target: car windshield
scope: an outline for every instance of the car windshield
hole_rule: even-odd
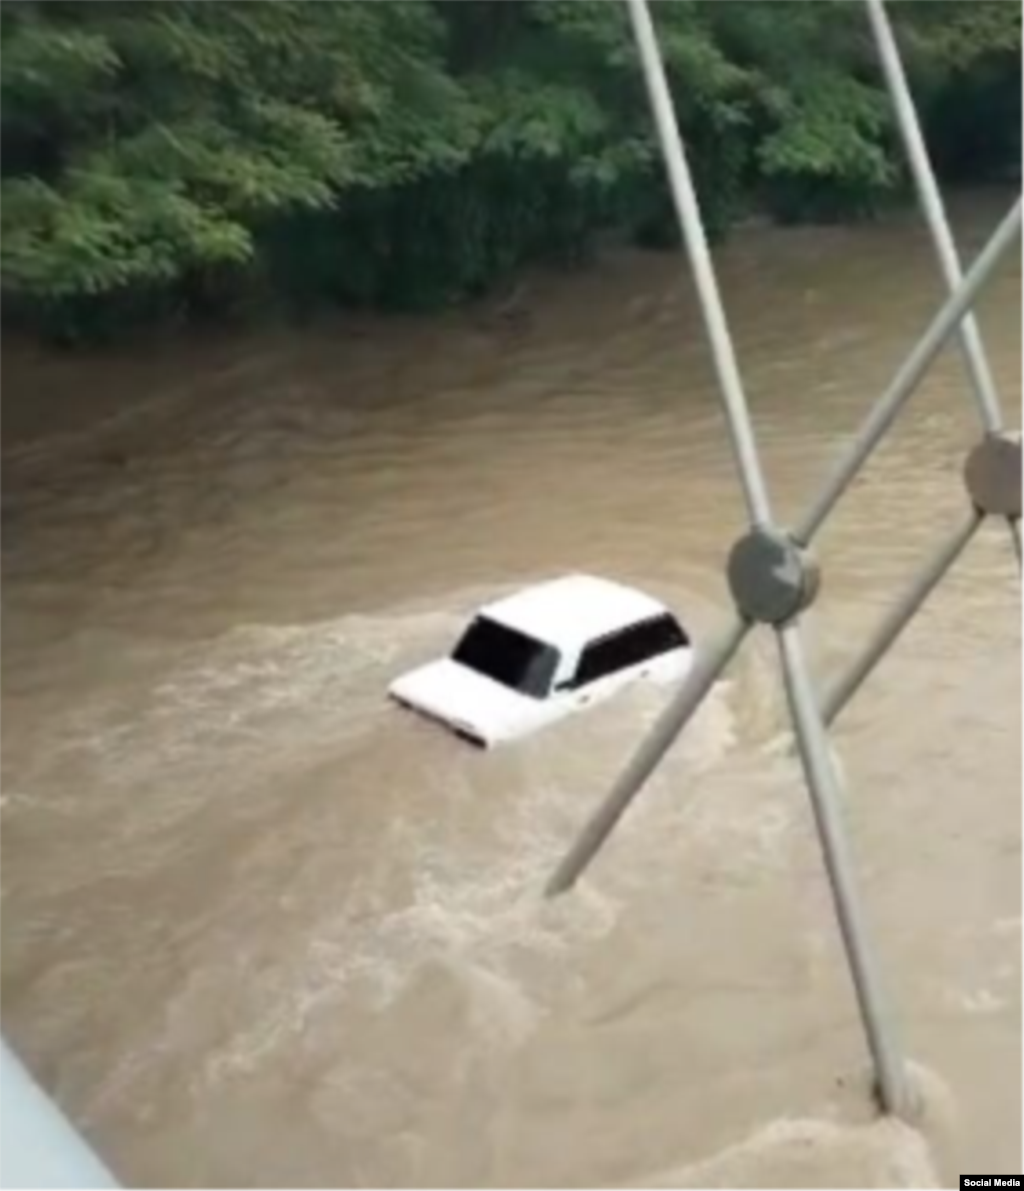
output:
[[[559,658],[558,652],[548,645],[488,618],[479,617],[470,626],[453,652],[453,660],[517,692],[537,698],[544,698],[549,692]]]

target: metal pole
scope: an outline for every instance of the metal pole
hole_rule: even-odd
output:
[[[818,711],[798,625],[794,622],[777,630],[782,667],[790,707],[825,864],[858,1003],[876,1072],[878,1097],[884,1110],[895,1115],[910,1109],[905,1070],[887,1024],[889,1020],[863,922],[860,901],[840,815],[840,792],[821,716]]]
[[[0,1089],[2,1133],[0,1184],[5,1188],[72,1188],[81,1191],[86,1188],[116,1188],[118,1184],[113,1176],[69,1122],[63,1113],[36,1082],[4,1041],[0,1046]]]
[[[764,526],[771,523],[770,506],[736,358],[709,251],[699,207],[655,33],[646,0],[626,0],[668,176],[670,188],[698,294],[725,409],[732,445],[751,523]]]
[[[1000,224],[956,291],[948,298],[898,372],[887,391],[876,403],[860,430],[852,447],[840,460],[824,488],[794,532],[794,536],[803,543],[809,543],[878,443],[890,427],[965,314],[970,308],[1020,231],[1023,204],[1020,198]]]
[[[948,289],[952,292],[962,283],[963,277],[960,260],[926,145],[893,30],[886,11],[885,0],[866,0],[869,18],[884,77],[892,102],[922,208]],[[972,310],[963,317],[959,331],[966,367],[982,426],[988,434],[1002,431],[1004,424],[1001,404],[977,320]],[[1022,560],[1019,526],[1013,518],[1006,518],[1018,566]]]
[[[984,520],[984,516],[972,508],[954,532],[929,561],[909,589],[888,613],[872,635],[867,645],[851,666],[827,691],[822,701],[822,717],[826,725],[831,725],[878,663],[888,652],[938,584],[958,559]]]
[[[624,813],[683,729],[698,709],[735,654],[750,628],[746,622],[738,619],[731,623],[707,652],[698,656],[683,686],[663,712],[603,803],[598,808],[558,867],[546,886],[545,895],[551,897],[564,893],[572,887],[602,847]]]
[[[883,0],[866,0],[869,18],[883,72],[921,204],[949,290],[954,291],[963,281],[962,269],[940,192],[934,174],[896,41]],[[1004,429],[999,399],[977,322],[972,311],[963,317],[959,331],[967,367],[983,427],[991,433]]]
[[[755,525],[771,524],[771,509],[734,350],[704,230],[697,197],[675,115],[674,107],[646,0],[626,0],[668,176],[671,193],[692,270],[721,392],[730,438],[750,520]],[[550,897],[570,888],[593,858],[667,750],[699,706],[751,627],[738,619],[703,659],[699,659],[684,687],[665,712],[553,876],[545,890]]]

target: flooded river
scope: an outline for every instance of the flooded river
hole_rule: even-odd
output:
[[[482,755],[386,705],[383,690],[396,673],[447,648],[469,610],[486,597],[570,569],[636,583],[669,601],[700,639],[728,614],[722,561],[743,517],[693,292],[677,257],[623,253],[584,275],[533,278],[513,315],[490,308],[420,320],[351,321],[63,359],[11,345],[4,360],[3,537],[3,1014],[4,1032],[127,1183],[172,1186],[951,1186],[959,1172],[1021,1170],[1020,594],[1004,526],[990,526],[839,723],[835,739],[848,785],[847,814],[890,1000],[927,1101],[922,1131],[871,1120],[864,1048],[798,769],[784,746],[774,645],[762,635],[744,652],[577,892],[551,905],[539,898],[544,879],[660,705],[646,690],[517,747]],[[867,229],[746,229],[718,257],[778,514],[800,511],[927,320],[943,292],[925,235],[910,214]],[[821,538],[824,591],[807,624],[817,674],[832,675],[963,509],[960,463],[977,430],[959,357],[949,352]],[[987,291],[981,323],[1012,424],[1020,413],[1020,270],[1010,263]],[[1009,202],[997,193],[959,203],[957,228],[972,256]]]

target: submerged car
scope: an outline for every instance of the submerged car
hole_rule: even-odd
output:
[[[397,702],[442,724],[467,741],[484,748],[520,738],[569,715],[606,700],[621,689],[643,679],[667,683],[685,677],[694,657],[690,639],[675,617],[662,604],[634,588],[587,575],[572,575],[533,586],[479,610],[449,657],[429,663],[395,680],[388,693]]]

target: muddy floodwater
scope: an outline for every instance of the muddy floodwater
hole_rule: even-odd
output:
[[[421,319],[327,321],[311,328],[211,335],[70,359],[9,343],[3,366],[3,1031],[127,1184],[163,1186],[953,1186],[960,1171],[1021,1171],[1021,597],[1005,526],[988,526],[836,727],[848,822],[889,1001],[926,1104],[921,1130],[873,1120],[866,1091],[865,1051],[798,767],[787,748],[774,642],[756,635],[574,895],[544,904],[541,884],[660,706],[664,693],[645,689],[513,748],[482,754],[387,705],[383,692],[393,676],[445,649],[479,601],[562,571],[585,570],[637,584],[668,601],[700,641],[729,615],[722,562],[744,519],[693,292],[678,257],[619,253],[583,275],[533,277],[514,303]],[[911,212],[870,228],[744,229],[717,256],[778,516],[801,511],[934,310],[943,290],[926,235]],[[948,351],[820,539],[824,590],[806,625],[817,677],[833,676],[964,509],[961,462],[978,431],[959,356]],[[1020,415],[1020,268],[1013,260],[987,289],[980,322],[1011,425]],[[965,256],[976,253],[1011,197],[989,192],[954,204]]]

